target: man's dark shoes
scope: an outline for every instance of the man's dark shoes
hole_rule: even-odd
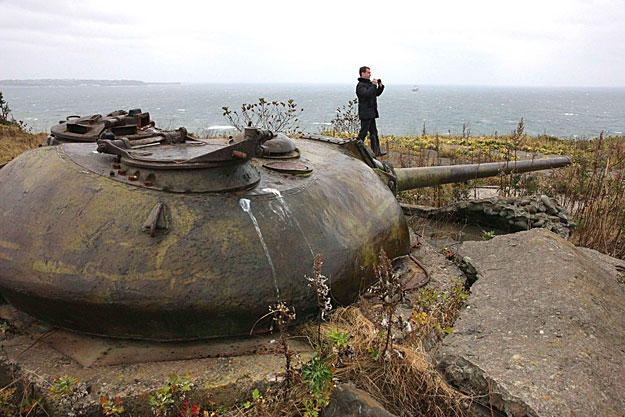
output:
[[[387,152],[381,151],[379,152],[378,152],[374,155],[379,157],[387,155]]]

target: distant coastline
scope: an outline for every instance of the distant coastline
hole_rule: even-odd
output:
[[[173,82],[147,82],[136,80],[106,80],[84,79],[9,79],[7,80],[0,80],[0,86],[23,87],[64,87],[87,86],[120,87],[122,87],[156,85],[176,85],[181,83]]]

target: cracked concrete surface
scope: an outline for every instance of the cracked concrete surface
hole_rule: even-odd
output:
[[[478,400],[490,408],[489,402],[504,415],[517,417],[586,416],[622,417],[625,409],[625,291],[625,287],[616,266],[624,267],[625,263],[590,250],[579,248],[543,228],[525,232],[501,236],[485,242],[465,242],[457,249],[457,258],[463,260],[465,268],[475,272],[477,280],[471,288],[472,294],[454,327],[455,331],[445,339],[437,357],[439,366],[451,383],[465,392],[480,396]]]

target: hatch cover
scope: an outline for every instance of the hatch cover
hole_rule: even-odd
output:
[[[275,161],[263,164],[263,167],[279,172],[288,174],[301,175],[309,175],[312,173],[313,169],[309,166],[305,164],[300,161]]]

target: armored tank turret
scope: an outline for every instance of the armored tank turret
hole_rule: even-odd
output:
[[[501,170],[542,169],[569,164],[568,158],[484,167],[489,164],[448,169],[434,178],[430,167],[422,171],[397,169],[376,159],[361,142],[313,135],[295,141],[281,134],[251,127],[236,138],[199,141],[188,137],[182,130],[166,136],[159,132],[135,140],[121,134],[99,135],[95,142],[67,143],[27,151],[0,170],[0,291],[13,306],[56,326],[95,335],[168,341],[209,338],[246,334],[272,303],[284,301],[295,306],[300,318],[316,310],[316,296],[303,276],[311,274],[315,254],[323,255],[323,273],[329,277],[333,299],[340,303],[350,303],[374,278],[373,269],[382,248],[392,258],[410,253],[408,226],[394,195],[397,190],[496,174]]]

